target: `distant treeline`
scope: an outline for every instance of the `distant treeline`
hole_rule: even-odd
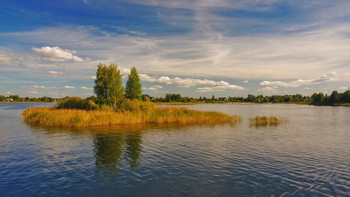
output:
[[[348,90],[343,93],[339,93],[336,91],[334,91],[329,95],[321,93],[314,93],[311,97],[311,104],[316,105],[329,105],[331,106],[336,105],[340,105],[346,103],[350,103],[350,90]]]
[[[165,97],[151,97],[151,101],[156,102],[203,102],[207,103],[228,102],[241,102],[264,103],[302,103],[316,105],[340,105],[346,103],[350,103],[350,90],[348,90],[343,93],[338,93],[337,91],[333,91],[331,95],[320,93],[315,93],[311,96],[304,96],[300,94],[290,95],[275,95],[269,96],[257,95],[257,96],[250,94],[246,97],[233,97],[231,96],[227,98],[225,97],[220,97],[216,98],[214,95],[210,98],[204,97],[197,98],[187,97],[182,97],[181,94],[166,94]]]
[[[207,103],[224,102],[244,102],[265,103],[270,103],[268,102],[277,103],[302,102],[309,101],[311,97],[305,97],[300,94],[292,95],[280,95],[266,96],[260,95],[256,96],[249,94],[248,97],[231,97],[231,96],[227,98],[225,97],[220,97],[216,98],[214,95],[210,98],[204,97],[197,98],[187,97],[182,97],[181,94],[166,94],[166,96],[164,97],[156,97],[151,99],[152,101],[157,102],[203,102]]]
[[[302,103],[316,105],[341,105],[345,103],[350,103],[350,90],[348,90],[343,93],[339,93],[336,91],[334,91],[329,95],[321,93],[315,93],[311,96],[302,96],[301,94],[289,95],[275,95],[269,96],[257,95],[257,96],[249,94],[247,97],[220,97],[216,98],[214,95],[210,98],[204,97],[197,98],[189,97],[182,97],[181,94],[166,94],[165,97],[152,97],[149,99],[153,102],[175,102],[194,103],[198,103],[202,102],[206,103],[229,102],[241,102],[264,103]],[[15,95],[6,96],[0,95],[0,102],[12,101],[15,102],[56,102],[67,98],[69,97],[62,98],[40,97],[36,98],[22,97]],[[91,100],[98,103],[98,98],[94,96],[89,97],[85,100]],[[140,101],[147,101],[148,95],[141,95]]]
[[[44,96],[44,97],[33,98],[27,97],[21,97],[18,95],[14,95],[6,96],[0,95],[0,102],[7,102],[5,101],[12,102],[56,102],[57,100],[57,99],[49,97]]]

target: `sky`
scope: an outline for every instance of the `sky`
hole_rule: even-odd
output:
[[[226,96],[271,95],[297,94],[310,95],[315,92],[331,93],[334,89],[343,93],[350,85],[350,0],[311,0],[307,1],[295,0],[126,0],[1,0],[0,5],[0,95],[16,94],[22,96],[36,97],[47,96],[58,98],[69,96],[87,97],[93,95],[94,79],[98,63],[108,65],[115,62],[123,75],[125,84],[128,73],[133,66],[138,70],[143,88],[143,92],[152,96],[163,96],[167,93],[179,93],[183,96],[196,97]]]

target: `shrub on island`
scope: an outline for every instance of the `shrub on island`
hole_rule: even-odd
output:
[[[64,99],[60,101],[59,101],[55,107],[57,109],[73,109],[90,110],[94,110],[98,109],[98,105],[96,105],[94,101],[87,99],[83,99],[79,97],[68,97]]]

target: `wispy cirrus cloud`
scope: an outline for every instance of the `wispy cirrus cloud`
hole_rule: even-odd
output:
[[[3,51],[0,51],[0,66],[21,66],[23,65],[21,61],[22,59],[21,57],[12,53],[7,52]]]

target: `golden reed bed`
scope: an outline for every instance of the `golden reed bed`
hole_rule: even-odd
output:
[[[240,121],[240,116],[232,116],[218,112],[209,112],[192,110],[185,108],[178,108],[174,107],[164,108],[157,108],[144,112],[132,112],[126,111],[122,112],[118,112],[102,110],[91,110],[91,111],[71,109],[58,109],[43,107],[39,108],[30,108],[24,111],[23,114],[24,120],[29,124],[37,126],[52,127],[86,127],[103,126],[116,125],[139,124],[151,123],[164,124],[170,123],[183,124],[202,124],[229,123],[234,124]]]
[[[287,121],[288,121],[286,117],[282,117],[268,116],[256,116],[255,118],[251,118],[249,119],[251,127],[252,126],[275,126],[279,125],[283,123],[287,123]]]

